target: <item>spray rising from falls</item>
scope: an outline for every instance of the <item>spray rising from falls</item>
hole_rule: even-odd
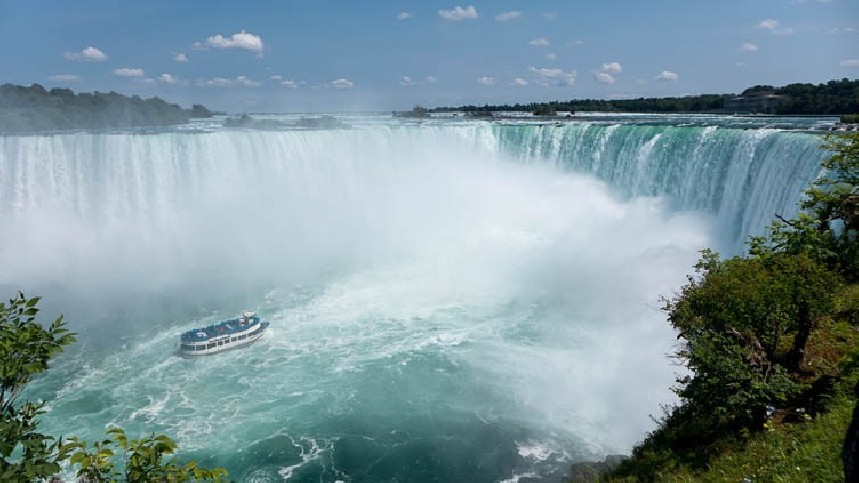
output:
[[[15,236],[0,240],[1,283],[46,290],[60,286],[78,301],[100,293],[129,305],[142,300],[149,309],[142,317],[125,308],[98,315],[122,332],[95,346],[95,318],[69,318],[94,349],[73,351],[33,391],[50,403],[45,430],[97,439],[110,422],[133,432],[163,431],[176,436],[192,457],[228,467],[235,478],[358,479],[498,479],[563,471],[567,461],[627,448],[647,430],[660,402],[670,401],[675,369],[664,359],[675,339],[657,308],[659,296],[677,288],[714,229],[757,230],[745,200],[760,199],[762,210],[785,211],[815,170],[803,168],[790,175],[778,167],[779,152],[813,149],[815,137],[785,133],[640,126],[508,126],[469,124],[413,126],[376,124],[349,131],[219,131],[204,133],[86,134],[0,138],[0,225]],[[250,349],[188,362],[170,355],[173,335],[190,325],[219,320],[213,309],[237,311],[239,302],[258,309],[272,324],[271,335]],[[592,172],[625,195],[620,198],[601,182],[569,171]],[[765,176],[795,176],[780,188],[764,183]],[[756,199],[755,186],[770,190]]]

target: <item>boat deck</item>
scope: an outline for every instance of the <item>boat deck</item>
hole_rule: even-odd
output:
[[[257,316],[253,316],[247,323],[243,323],[243,318],[234,318],[201,328],[195,328],[181,334],[181,342],[203,342],[221,336],[234,334],[246,331],[251,328],[258,327],[261,319]]]

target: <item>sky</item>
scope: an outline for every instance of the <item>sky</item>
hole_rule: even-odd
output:
[[[745,87],[859,78],[859,0],[521,0],[467,1],[394,0],[140,1],[0,0],[0,83],[39,84],[82,91],[109,91],[159,97],[184,105],[196,103],[231,112],[302,112],[407,109],[416,104],[428,106],[527,102],[589,98],[611,99],[741,92]]]

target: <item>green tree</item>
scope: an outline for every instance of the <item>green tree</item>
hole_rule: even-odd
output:
[[[813,182],[812,188],[806,191],[808,199],[802,203],[803,208],[816,215],[821,224],[823,230],[829,229],[831,222],[838,220],[844,224],[844,236],[859,231],[859,217],[857,199],[859,195],[859,131],[845,134],[827,137],[824,147],[833,153],[823,164],[824,174]]]
[[[766,255],[722,260],[713,252],[706,250],[696,267],[699,277],[691,277],[678,296],[666,302],[670,322],[684,342],[677,355],[691,371],[692,375],[681,378],[677,392],[690,407],[692,412],[722,416],[726,422],[738,422],[747,427],[760,428],[765,420],[765,406],[782,404],[798,390],[789,373],[799,372],[810,333],[821,316],[832,310],[835,292],[840,282],[839,277],[807,254],[770,253]]]
[[[21,392],[30,380],[48,369],[52,358],[75,340],[74,335],[69,333],[60,317],[46,327],[35,322],[39,298],[26,299],[21,293],[7,304],[0,303],[0,412],[0,481],[26,481],[50,477],[60,469],[56,451],[60,442],[52,437],[38,432],[37,417],[42,411],[42,403],[18,402]]]
[[[833,153],[823,164],[824,172],[805,193],[807,197],[802,206],[817,220],[819,231],[832,233],[832,249],[839,255],[837,259],[838,268],[851,280],[859,280],[859,131],[845,134],[827,137],[824,147]]]
[[[533,116],[546,116],[551,117],[557,115],[557,111],[555,106],[550,104],[539,104],[533,111]]]
[[[166,458],[176,452],[177,444],[167,436],[153,434],[148,437],[129,440],[121,428],[108,429],[109,439],[89,444],[76,438],[62,439],[40,433],[38,429],[38,415],[42,413],[43,404],[17,400],[31,379],[49,369],[52,358],[75,341],[75,335],[70,333],[60,317],[45,327],[36,321],[38,297],[28,300],[21,292],[7,304],[0,303],[0,412],[0,481],[31,481],[49,479],[61,470],[60,464],[67,461],[71,465],[78,468],[77,475],[85,481],[183,481],[218,480],[227,478],[227,470],[199,468],[193,461],[180,466],[173,458]]]
[[[76,438],[72,438],[60,448],[60,457],[67,458],[71,464],[79,467],[77,476],[87,481],[162,481],[177,482],[207,480],[220,481],[228,476],[226,470],[220,468],[210,469],[200,468],[192,461],[182,465],[177,464],[174,458],[165,458],[169,455],[173,455],[177,448],[175,441],[164,435],[152,435],[138,439],[128,439],[122,428],[112,428],[108,430],[109,438],[89,445]],[[115,455],[122,454],[122,464],[117,464]]]

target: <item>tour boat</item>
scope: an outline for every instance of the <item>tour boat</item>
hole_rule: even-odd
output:
[[[241,317],[231,319],[209,326],[190,330],[181,334],[178,351],[181,356],[186,357],[205,356],[248,345],[260,339],[270,323],[261,320],[253,311],[244,311]]]

